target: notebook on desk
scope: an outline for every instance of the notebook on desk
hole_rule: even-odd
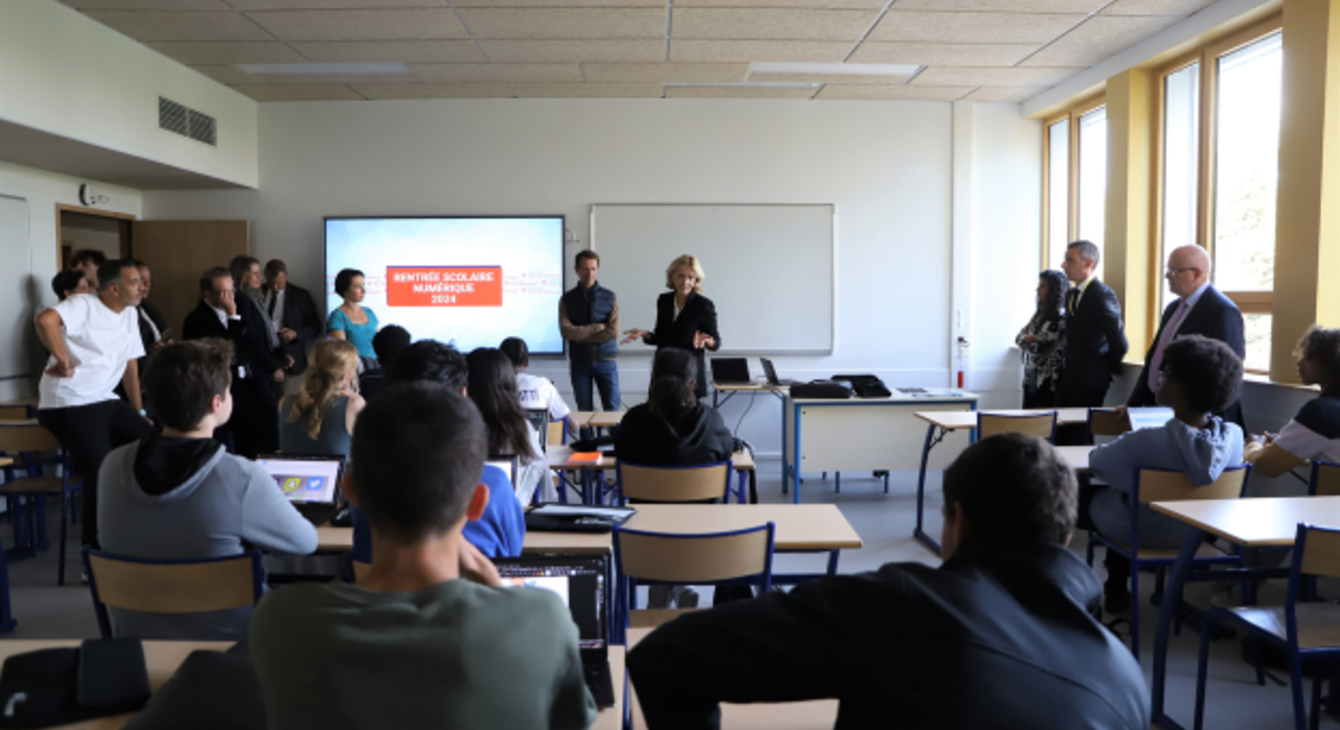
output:
[[[585,681],[599,708],[611,707],[615,704],[613,683],[608,654],[610,635],[609,616],[608,565],[606,556],[523,556],[515,558],[496,558],[494,562],[505,587],[529,587],[551,591],[560,597],[568,608],[579,631],[579,644]]]
[[[270,475],[293,506],[310,522],[315,525],[323,524],[332,518],[338,510],[339,494],[338,487],[346,461],[342,455],[327,455],[262,454],[256,460]]]

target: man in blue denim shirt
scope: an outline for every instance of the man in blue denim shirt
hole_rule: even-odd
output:
[[[576,255],[575,266],[579,284],[564,294],[560,301],[559,313],[561,336],[571,343],[569,350],[571,379],[579,411],[594,411],[592,388],[593,382],[599,390],[604,411],[620,410],[621,404],[617,367],[619,320],[617,298],[614,292],[599,285],[597,280],[600,258],[593,250],[583,250]]]

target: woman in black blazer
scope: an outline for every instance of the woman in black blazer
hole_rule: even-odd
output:
[[[697,257],[686,254],[675,259],[666,270],[667,279],[666,286],[673,291],[661,295],[657,302],[657,319],[654,331],[632,329],[625,332],[624,344],[640,337],[647,344],[657,346],[658,350],[667,347],[687,350],[695,355],[698,374],[706,373],[704,348],[716,352],[721,347],[715,307],[712,301],[700,293],[705,275]],[[699,399],[707,396],[706,377],[699,375],[694,392]]]

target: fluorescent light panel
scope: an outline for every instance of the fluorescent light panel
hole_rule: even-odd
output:
[[[409,69],[406,64],[394,63],[302,63],[298,64],[240,64],[237,68],[251,75],[361,75],[384,74],[409,74]]]
[[[662,85],[668,87],[732,87],[755,88],[816,88],[823,85],[817,82],[723,82],[717,83],[695,82],[667,82]]]
[[[791,74],[877,76],[911,76],[920,69],[922,65],[912,64],[859,64],[837,63],[774,62],[755,62],[751,64],[750,75],[759,74]]]

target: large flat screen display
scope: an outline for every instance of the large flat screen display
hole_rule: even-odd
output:
[[[558,325],[558,305],[563,289],[563,216],[501,217],[325,218],[326,280],[328,313],[344,302],[334,291],[335,276],[344,268],[360,269],[365,275],[366,294],[362,305],[372,309],[382,325],[400,324],[415,340],[429,338],[452,343],[464,353],[478,347],[497,347],[505,337],[523,337],[533,355],[561,354],[564,348]]]

